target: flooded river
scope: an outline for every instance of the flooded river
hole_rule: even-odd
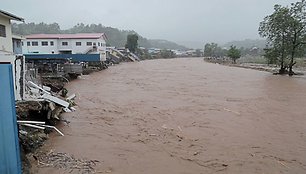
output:
[[[77,111],[73,113],[67,113],[63,116],[72,123],[59,128],[64,132],[65,138],[55,135],[45,144],[44,149],[71,154],[78,158],[100,160],[95,169],[99,173],[130,174],[190,174],[225,173],[229,174],[244,173],[272,174],[287,173],[306,173],[306,81],[305,77],[274,76],[270,73],[206,63],[201,59],[189,59],[154,60],[131,63],[123,63],[100,72],[85,76],[68,84],[69,93],[77,93]],[[49,168],[39,168],[37,173],[69,173],[69,171]]]

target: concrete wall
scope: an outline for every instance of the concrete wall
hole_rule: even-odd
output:
[[[22,100],[23,98],[25,86],[25,59],[22,55],[21,58],[22,59],[16,59],[16,56],[14,55],[0,55],[0,62],[3,62],[12,64],[13,75],[14,79],[14,86],[15,96],[15,100]]]
[[[0,37],[0,54],[5,54],[14,52],[13,51],[13,46],[12,39],[11,24],[10,19],[7,18],[1,15],[0,16],[0,24],[5,26],[6,32],[6,37]]]

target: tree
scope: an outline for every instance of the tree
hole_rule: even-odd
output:
[[[205,43],[204,52],[204,57],[223,57],[225,54],[225,50],[218,46],[218,44],[214,43],[207,43],[206,45]]]
[[[274,13],[264,18],[264,21],[260,22],[259,32],[260,36],[267,38],[267,42],[268,42],[265,55],[268,60],[271,59],[277,60],[277,61],[280,66],[279,74],[283,74],[287,72],[287,67],[289,70],[289,75],[293,75],[294,73],[292,69],[295,64],[294,58],[304,49],[306,31],[305,27],[306,25],[306,4],[305,0],[300,1],[302,2],[292,3],[290,7],[284,7],[280,5],[274,5]],[[290,61],[286,61],[287,58]]]
[[[236,63],[236,60],[240,58],[241,57],[241,53],[239,49],[235,48],[237,47],[232,45],[228,51],[227,56],[231,58],[233,61],[233,63]]]
[[[218,44],[214,43],[207,43],[206,45],[205,43],[204,52],[204,57],[215,57],[215,52],[218,46]]]
[[[296,63],[294,60],[295,56],[305,48],[304,44],[306,43],[306,1],[304,0],[300,2],[290,4],[293,6],[290,9],[291,18],[290,23],[289,40],[290,49],[289,47],[290,53],[289,72],[290,76],[294,74],[292,68]]]
[[[271,48],[267,48],[263,50],[265,51],[264,57],[267,59],[267,63],[270,64],[278,64],[276,63],[280,60],[276,59],[279,57],[279,53],[278,50]]]
[[[136,34],[129,34],[127,37],[127,42],[125,46],[125,48],[128,48],[132,53],[136,53],[135,52],[138,46],[138,35]]]
[[[175,56],[174,52],[170,50],[162,49],[164,50],[161,50],[160,54],[161,58],[174,58]]]
[[[202,55],[202,53],[200,49],[196,49],[196,53],[195,51],[196,57],[201,57]]]

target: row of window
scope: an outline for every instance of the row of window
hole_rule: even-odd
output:
[[[38,41],[31,41],[33,42],[28,41],[27,44],[27,46],[38,46]],[[86,46],[97,46],[97,43],[95,42],[86,42]],[[41,46],[48,46],[49,44],[49,42],[47,41],[42,41],[41,44]],[[75,45],[78,46],[82,46],[82,42],[75,42]],[[68,42],[62,42],[61,45],[64,46],[68,46]],[[98,41],[98,46],[105,46],[107,45],[99,42]],[[54,42],[52,41],[50,41],[50,46],[54,46]]]
[[[38,46],[38,41],[31,41],[33,42],[27,41],[26,44],[27,42],[27,46]],[[48,44],[48,41],[42,41],[41,44],[43,46],[48,46],[49,42]],[[50,46],[54,46],[54,42],[52,41],[50,41]],[[24,45],[24,42],[22,42],[22,45]]]

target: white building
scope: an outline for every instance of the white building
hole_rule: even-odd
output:
[[[106,35],[103,33],[81,33],[79,34],[37,34],[25,36],[26,39],[23,41],[22,48],[24,54],[95,54],[99,53],[102,62],[106,60]]]
[[[14,80],[15,100],[22,100],[25,86],[24,81],[25,76],[24,75],[24,57],[20,55],[16,55],[14,52],[14,49],[18,50],[17,47],[19,42],[19,48],[20,46],[20,42],[21,38],[19,38],[16,36],[13,37],[11,27],[11,20],[20,21],[24,22],[24,18],[18,17],[12,14],[5,11],[0,10],[0,63],[5,64],[12,64]],[[13,50],[13,39],[15,44],[16,42],[16,46]]]

